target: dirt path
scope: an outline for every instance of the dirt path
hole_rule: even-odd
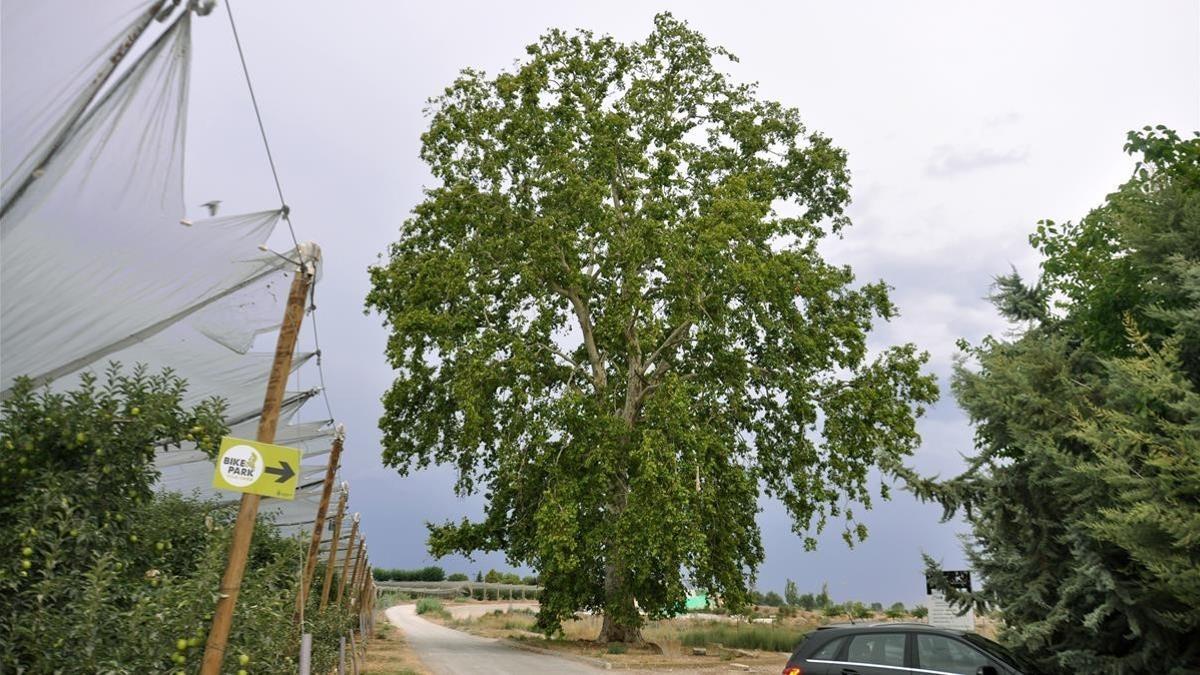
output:
[[[539,603],[530,601],[515,601],[513,602],[487,603],[452,605],[446,605],[445,609],[455,619],[477,618],[498,610],[505,612],[528,610],[535,612],[539,610]]]
[[[403,631],[408,642],[426,667],[437,675],[469,675],[473,673],[503,675],[551,674],[580,675],[602,672],[602,670],[573,660],[528,652],[511,647],[497,640],[482,638],[434,624],[418,616],[414,605],[398,605],[385,610],[389,621]]]

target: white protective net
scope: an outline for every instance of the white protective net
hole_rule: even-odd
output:
[[[55,389],[71,389],[84,371],[102,373],[111,362],[171,369],[189,382],[188,405],[213,395],[225,399],[233,436],[254,438],[273,355],[249,352],[257,335],[278,328],[295,265],[277,254],[260,250],[280,220],[281,209],[191,221],[184,219],[184,156],[191,44],[192,1],[79,3],[62,0],[4,0],[0,28],[0,166],[3,170],[0,214],[0,396],[5,395],[19,375]],[[268,500],[262,510],[276,512],[280,526],[298,532],[313,521],[334,431],[331,419],[294,422],[300,409],[318,390],[287,391],[276,441],[304,451],[296,501]],[[158,455],[162,488],[231,502],[236,495],[212,490],[213,463],[195,448],[185,447]],[[295,355],[293,369],[306,368],[315,354],[302,352]]]

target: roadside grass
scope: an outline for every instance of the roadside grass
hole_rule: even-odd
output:
[[[761,624],[735,623],[713,620],[676,619],[648,622],[642,632],[647,643],[652,643],[666,656],[689,655],[691,647],[710,647],[718,644],[730,649],[756,650],[770,652],[791,652],[813,626],[796,624]],[[471,630],[495,636],[505,631],[535,632],[535,613],[530,610],[507,611],[497,610],[479,617],[452,620],[449,625],[456,628]],[[601,618],[594,616],[583,616],[577,620],[564,623],[562,639],[551,642],[573,642],[593,645],[601,626]],[[604,646],[603,651],[609,654],[621,654],[626,647],[620,644],[614,652],[612,646]]]
[[[678,638],[682,645],[688,647],[703,647],[719,644],[727,648],[782,652],[791,652],[808,632],[807,630],[767,624],[713,624],[693,627],[679,631]]]
[[[428,675],[427,671],[416,656],[401,631],[392,626],[382,612],[378,612],[376,618],[376,628],[374,636],[367,644],[366,655],[359,672],[372,675]]]
[[[430,615],[439,617],[443,619],[447,619],[451,616],[445,609],[441,601],[436,598],[420,598],[416,604],[416,613],[419,615]]]
[[[535,625],[535,613],[530,610],[519,610],[507,611],[498,609],[477,617],[450,620],[448,625],[455,628],[468,628],[480,631],[512,631],[533,632]]]

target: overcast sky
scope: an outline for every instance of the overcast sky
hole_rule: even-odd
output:
[[[1159,122],[1186,132],[1200,128],[1200,13],[1195,2],[736,2],[437,2],[433,3],[234,1],[233,7],[298,235],[323,246],[325,271],[317,293],[318,315],[333,410],[348,429],[344,474],[352,486],[352,507],[362,513],[374,564],[404,568],[436,563],[424,550],[425,522],[478,515],[481,501],[454,497],[451,472],[435,468],[404,479],[380,465],[377,422],[392,374],[383,357],[385,334],[378,317],[362,314],[368,268],[385,249],[431,179],[417,155],[425,102],[468,66],[494,73],[508,66],[548,27],[585,28],[633,41],[648,34],[656,11],[669,10],[742,59],[729,69],[739,80],[759,82],[761,95],[798,108],[809,124],[848,150],[853,182],[852,229],[824,248],[832,261],[853,265],[861,280],[886,279],[903,315],[877,331],[874,343],[912,341],[930,352],[945,395],[920,426],[925,442],[912,463],[926,472],[952,473],[971,446],[971,429],[945,388],[958,337],[973,341],[1006,330],[984,299],[993,276],[1013,267],[1032,275],[1038,264],[1025,239],[1039,219],[1075,220],[1129,175],[1132,163],[1121,151],[1127,130]],[[836,600],[915,602],[923,597],[920,552],[930,553],[952,568],[962,564],[957,523],[940,524],[940,509],[899,493],[866,516],[871,539],[850,551],[831,526],[816,553],[805,553],[780,506],[764,501],[760,518],[767,554],[758,587],[781,591],[786,577],[811,590],[827,580]],[[270,208],[276,201],[223,7],[196,22],[187,185],[189,204],[222,198],[229,213]],[[441,560],[449,572],[507,566],[501,554]],[[315,374],[306,370],[300,385],[315,385]],[[288,246],[281,232],[275,248]]]

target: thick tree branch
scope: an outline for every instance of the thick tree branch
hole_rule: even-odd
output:
[[[583,337],[592,370],[593,382],[598,390],[606,388],[607,384],[607,377],[603,365],[603,361],[595,341],[594,331],[589,309],[586,303],[574,289],[564,287],[551,281],[551,288],[570,301],[575,312]]]
[[[646,360],[655,370],[654,374],[656,380],[665,365],[665,359],[674,348],[683,341],[693,324],[693,320],[687,319],[673,329],[655,351],[651,353],[650,357]]]

